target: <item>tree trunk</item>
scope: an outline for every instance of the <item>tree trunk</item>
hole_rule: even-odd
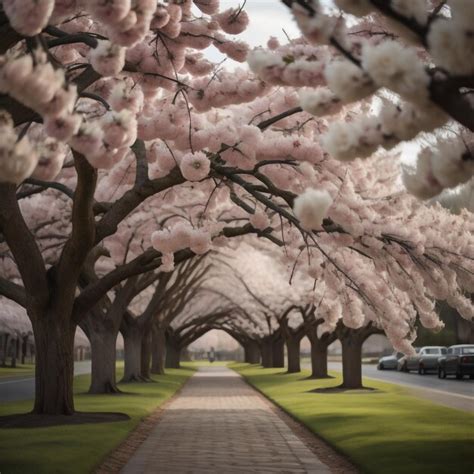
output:
[[[28,336],[23,336],[21,339],[21,363],[23,366],[26,362],[27,351],[28,345]]]
[[[91,383],[88,394],[96,394],[121,393],[116,384],[116,344],[117,334],[112,331],[89,332],[89,339],[91,346]]]
[[[142,378],[146,380],[150,380],[151,372],[150,373],[151,359],[151,353],[152,337],[151,333],[150,328],[146,328],[142,337],[141,346],[141,374]]]
[[[352,335],[340,339],[342,347],[343,382],[341,386],[342,388],[351,389],[356,389],[363,388],[362,381],[362,349],[363,341],[361,338],[355,337]]]
[[[60,415],[70,415],[74,413],[73,389],[74,355],[74,338],[76,326],[70,322],[66,315],[43,314],[39,318],[35,318],[33,324],[36,349],[35,382],[35,400],[33,413],[37,414]]]
[[[311,347],[311,365],[312,371],[311,378],[319,379],[320,378],[328,378],[328,345],[323,343],[317,339],[310,339]]]
[[[166,347],[166,359],[165,368],[180,368],[181,348],[175,344],[174,344],[167,340]]]
[[[289,336],[286,341],[287,352],[288,366],[288,373],[297,373],[301,371],[300,362],[300,339],[295,337]]]
[[[12,350],[11,351],[12,356],[11,359],[11,368],[16,368],[17,365],[16,365],[18,353],[19,351],[19,340],[17,335],[17,338],[13,339],[11,345]]]
[[[161,375],[165,373],[164,367],[165,363],[166,346],[166,342],[165,331],[161,328],[154,325],[152,332],[152,358],[151,373]]]
[[[282,337],[277,337],[279,338],[275,340],[272,345],[273,357],[273,367],[278,368],[284,368],[285,366],[284,347],[284,341]]]
[[[269,368],[273,367],[273,349],[271,340],[264,339],[262,342],[262,366],[265,368]]]
[[[128,330],[122,332],[124,340],[124,375],[121,382],[140,382],[144,381],[141,375],[141,348],[142,334],[138,326],[132,326],[126,329]]]
[[[255,341],[251,341],[243,345],[244,351],[244,360],[246,363],[253,364],[259,364],[260,362],[260,349],[258,343]]]
[[[7,353],[8,349],[8,346],[9,334],[5,334],[1,337],[2,343],[2,350],[1,354],[2,354],[1,366],[6,367],[6,363],[8,355]]]

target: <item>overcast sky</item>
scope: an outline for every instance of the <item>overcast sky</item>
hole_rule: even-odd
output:
[[[250,19],[250,23],[246,31],[235,38],[245,41],[253,47],[258,46],[265,46],[270,36],[275,36],[283,42],[287,42],[283,29],[292,38],[300,36],[297,28],[288,9],[278,0],[248,0],[245,7]],[[237,0],[221,0],[221,12],[231,7],[236,8],[243,2]],[[212,60],[218,62],[225,57],[213,47],[206,51],[206,55]],[[230,60],[226,60],[226,67],[236,66],[238,64]]]

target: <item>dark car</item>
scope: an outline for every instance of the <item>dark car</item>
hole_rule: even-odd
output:
[[[458,379],[462,379],[465,375],[469,375],[471,379],[474,378],[474,345],[455,345],[448,348],[447,354],[438,359],[438,378],[445,378],[449,375],[453,375]]]

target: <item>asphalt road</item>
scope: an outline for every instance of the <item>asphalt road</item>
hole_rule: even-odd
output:
[[[23,377],[0,378],[0,402],[15,401],[30,399],[34,399],[35,388],[34,377],[21,376]],[[91,370],[90,361],[85,361],[81,362],[76,362],[74,371],[75,375],[85,374],[90,373]]]
[[[365,377],[405,386],[415,395],[424,398],[428,399],[443,405],[467,411],[474,411],[474,381],[470,380],[466,377],[462,380],[457,380],[454,378],[438,379],[437,374],[418,375],[416,372],[407,373],[399,372],[395,370],[377,370],[375,365],[367,364],[363,364],[363,376]],[[342,371],[342,364],[338,362],[329,362],[329,370]]]

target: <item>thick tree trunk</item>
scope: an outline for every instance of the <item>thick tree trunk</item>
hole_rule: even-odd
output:
[[[243,345],[244,351],[244,360],[246,363],[253,364],[259,364],[260,362],[260,348],[257,342],[255,341],[251,341]]]
[[[284,341],[282,337],[280,337],[274,341],[272,345],[273,355],[273,367],[278,368],[284,368],[285,366],[284,347]]]
[[[342,347],[343,382],[341,387],[348,389],[358,389],[363,387],[362,382],[362,349],[363,341],[361,338],[348,336],[340,339]]]
[[[167,341],[166,346],[166,357],[165,368],[180,368],[181,348],[171,342]]]
[[[141,343],[141,374],[142,378],[146,380],[150,380],[151,372],[150,373],[151,363],[151,354],[152,336],[149,328],[144,330]]]
[[[269,368],[273,367],[273,349],[271,340],[263,340],[262,343],[262,366],[265,368]]]
[[[151,373],[161,375],[165,373],[164,367],[165,365],[166,343],[165,331],[155,325],[152,332],[152,358]]]
[[[121,382],[140,382],[144,381],[141,375],[141,348],[142,334],[139,327],[133,326],[122,332],[124,340],[124,375]]]
[[[311,347],[311,365],[312,371],[311,378],[319,379],[320,378],[328,378],[328,345],[323,343],[316,339],[310,339]]]
[[[89,390],[89,394],[121,393],[117,387],[116,382],[116,344],[117,334],[112,331],[104,331],[99,332],[95,331],[89,333],[89,339],[91,346],[91,384]]]
[[[60,415],[69,415],[74,414],[73,388],[74,354],[74,345],[75,325],[71,324],[67,315],[43,314],[33,322],[36,351],[35,382],[35,400],[33,413],[37,414]]]
[[[301,371],[300,362],[300,340],[301,339],[289,336],[286,341],[287,352],[288,366],[288,373],[296,373]]]

